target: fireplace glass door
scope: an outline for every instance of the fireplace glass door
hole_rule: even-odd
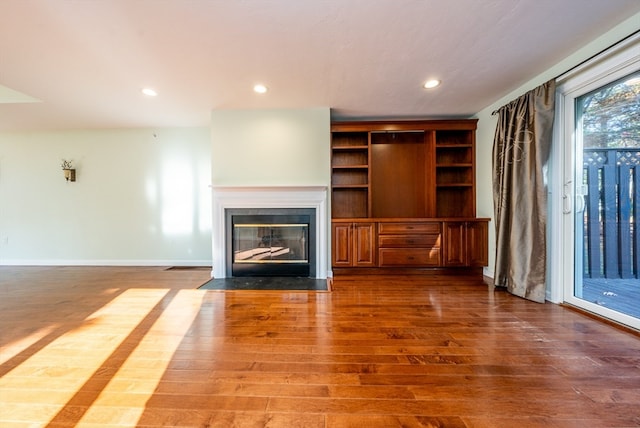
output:
[[[309,257],[308,253],[309,227],[308,222],[289,222],[267,221],[266,219],[258,222],[240,222],[234,221],[232,235],[233,244],[232,253],[233,257],[232,266],[234,276],[265,275],[309,276]]]

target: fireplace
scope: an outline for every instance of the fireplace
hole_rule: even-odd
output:
[[[321,186],[269,187],[239,187],[213,186],[212,221],[212,278],[223,278],[235,276],[292,275],[323,279],[327,277],[328,269],[328,226],[327,187]],[[262,254],[252,259],[234,263],[234,224],[236,220],[240,227],[235,233],[241,242],[236,243],[238,251],[254,251]],[[264,222],[275,224],[275,229],[268,231],[264,228]],[[304,238],[306,255],[300,248],[305,229],[307,234]],[[286,238],[288,243],[274,242],[281,237]],[[262,272],[251,272],[246,269],[263,268]],[[268,218],[268,216],[286,216]],[[296,225],[290,228],[285,225]],[[232,217],[239,216],[235,221]],[[257,263],[258,257],[263,257]]]
[[[311,272],[315,272],[315,248],[316,230],[314,209],[279,208],[275,209],[236,209],[225,209],[227,236],[226,244],[227,260],[226,266],[227,276],[288,276],[309,277]]]

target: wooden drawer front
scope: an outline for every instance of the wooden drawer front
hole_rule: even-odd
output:
[[[441,231],[439,222],[430,222],[428,223],[379,223],[379,234],[439,234]]]
[[[398,266],[411,266],[415,267],[420,266],[437,266],[440,262],[440,248],[426,249],[397,249],[381,248],[379,251],[379,266],[383,267]]]
[[[379,235],[378,239],[379,247],[422,247],[429,248],[440,247],[440,235],[432,234],[418,234],[416,235]]]

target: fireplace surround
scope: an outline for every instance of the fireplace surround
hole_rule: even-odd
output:
[[[315,256],[309,270],[309,277],[320,279],[326,279],[328,270],[328,226],[327,187],[322,186],[252,187],[241,187],[213,186],[212,191],[213,198],[212,213],[212,278],[224,278],[233,276],[230,260],[232,255],[227,244],[233,234],[228,219],[231,214],[244,210],[248,213],[264,213],[269,214],[282,210],[306,210],[312,217],[315,231],[312,247],[308,250]]]

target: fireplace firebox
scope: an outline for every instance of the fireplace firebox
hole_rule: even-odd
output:
[[[286,276],[309,277],[311,272],[315,272],[315,213],[313,209],[227,209],[227,244],[227,270],[231,277],[248,276]]]

